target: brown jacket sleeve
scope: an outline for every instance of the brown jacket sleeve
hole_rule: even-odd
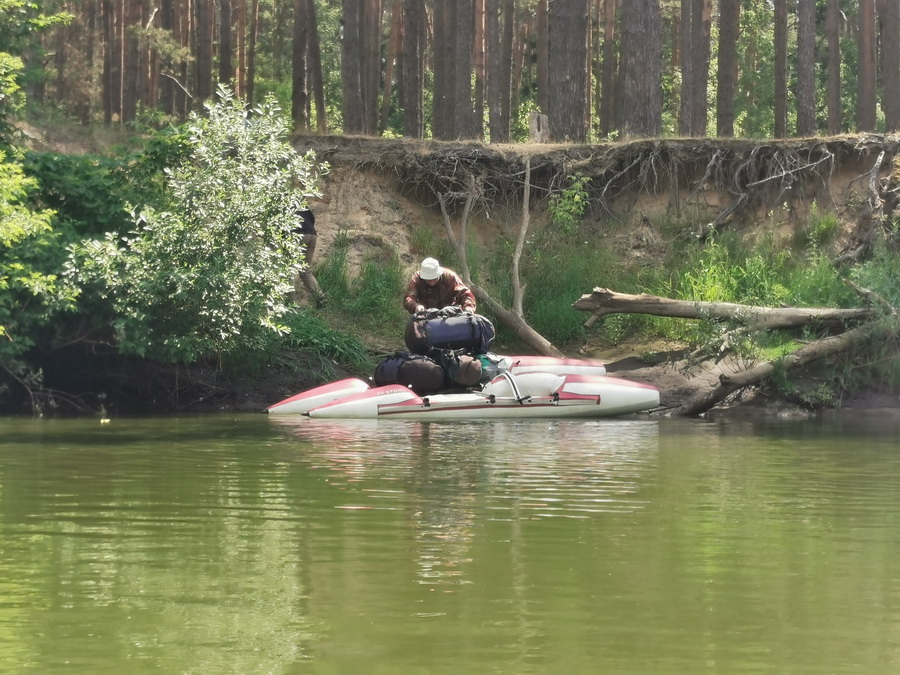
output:
[[[458,275],[455,275],[455,284],[453,290],[455,304],[459,306],[463,309],[475,313],[477,304],[475,296],[469,288]]]
[[[410,279],[407,284],[406,292],[403,304],[404,308],[411,314],[415,313],[415,307],[419,304],[417,284],[418,280],[418,272],[416,272]]]

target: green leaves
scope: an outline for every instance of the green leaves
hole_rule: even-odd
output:
[[[327,168],[315,162],[313,154],[298,155],[286,140],[290,126],[272,100],[249,113],[227,88],[220,88],[217,103],[208,104],[206,116],[193,115],[185,127],[190,149],[186,161],[166,169],[168,201],[163,206],[133,212],[134,228],[125,238],[110,232],[104,239],[75,246],[66,274],[76,284],[89,284],[112,302],[120,351],[165,361],[193,361],[210,354],[224,355],[266,347],[268,337],[285,331],[283,316],[288,313],[294,275],[304,266],[302,243],[291,231],[298,224],[296,214],[308,197],[318,196],[318,178]]]
[[[0,150],[0,292],[0,362],[11,363],[31,346],[31,332],[34,327],[46,321],[54,305],[64,298],[58,289],[56,276],[47,272],[46,260],[56,245],[50,223],[52,211],[32,211],[24,203],[34,182],[25,177],[19,163],[8,161],[5,154]]]
[[[580,174],[567,177],[571,182],[570,186],[551,197],[548,208],[553,223],[557,225],[565,236],[574,233],[585,211],[588,196],[586,187],[590,179]]]

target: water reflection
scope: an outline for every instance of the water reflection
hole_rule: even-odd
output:
[[[411,530],[415,535],[419,584],[466,584],[466,565],[472,562],[471,546],[478,526],[490,521],[510,523],[520,519],[565,518],[588,518],[599,513],[630,512],[644,507],[639,488],[642,472],[654,465],[659,430],[658,422],[622,420],[584,421],[560,420],[477,422],[470,423],[369,420],[334,421],[303,418],[272,417],[273,425],[308,444],[302,446],[303,460],[333,472],[328,482],[338,489],[358,480],[379,484],[351,492],[356,501],[338,506],[344,509],[395,509],[400,502]]]
[[[81,421],[33,424],[0,420],[0,667],[11,672],[522,672],[887,672],[900,657],[900,559],[896,534],[900,518],[900,457],[894,429],[845,432],[829,424],[728,424],[711,421],[573,420],[479,422],[339,421],[217,415],[209,419],[117,420],[105,427]]]

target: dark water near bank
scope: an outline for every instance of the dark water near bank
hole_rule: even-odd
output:
[[[475,424],[282,420],[261,415],[96,421],[0,420],[0,673],[892,673],[900,670],[900,424],[873,419],[756,423],[630,420],[501,422]]]

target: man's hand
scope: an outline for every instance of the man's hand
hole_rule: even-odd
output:
[[[421,314],[425,312],[425,306],[420,304],[416,305],[414,314]]]

